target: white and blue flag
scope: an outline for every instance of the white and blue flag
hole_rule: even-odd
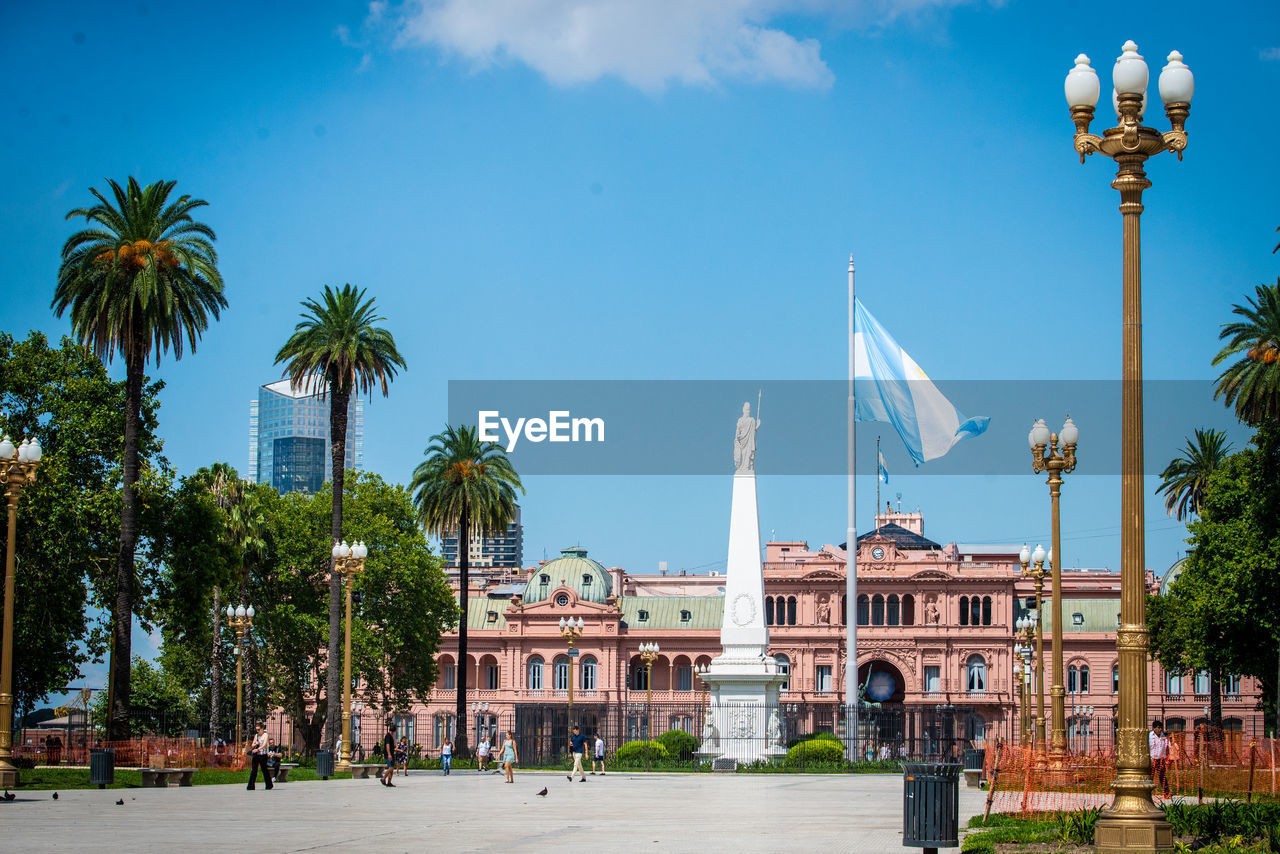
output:
[[[877,450],[878,456],[878,476],[881,482],[886,485],[889,483],[889,477],[883,453]]]
[[[942,394],[919,366],[897,343],[866,309],[860,300],[855,300],[854,362],[855,366],[855,420],[860,421],[887,421],[895,428],[916,465],[944,456],[960,440],[981,434],[988,428],[989,416],[967,418]],[[887,484],[887,475],[881,458],[880,475]]]

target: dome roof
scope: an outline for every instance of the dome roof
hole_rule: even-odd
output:
[[[1185,568],[1186,562],[1185,557],[1176,561],[1166,572],[1161,579],[1159,585],[1159,595],[1163,596],[1168,595],[1171,585],[1178,580]]]
[[[571,587],[582,600],[603,604],[611,592],[612,582],[611,576],[601,563],[587,557],[587,550],[579,546],[562,549],[560,557],[544,563],[532,573],[525,587],[523,598],[526,603],[548,600],[552,591],[561,587]]]

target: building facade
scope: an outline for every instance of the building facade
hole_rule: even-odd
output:
[[[719,654],[724,575],[641,575],[602,565],[577,546],[524,572],[480,577],[469,592],[468,660],[457,661],[456,635],[443,638],[438,659],[440,678],[428,701],[399,717],[409,736],[433,755],[445,733],[453,733],[459,667],[467,670],[468,736],[502,727],[559,729],[569,718],[546,712],[575,703],[574,720],[621,719],[614,741],[676,728],[698,734],[704,694],[695,669]],[[1019,693],[1014,671],[1015,622],[1034,604],[1033,582],[1021,575],[1017,545],[938,543],[925,538],[921,514],[883,513],[858,541],[858,680],[877,707],[867,710],[874,730],[863,735],[901,755],[937,752],[929,743],[946,726],[954,739],[981,745],[993,739],[1019,739]],[[846,650],[845,547],[794,542],[767,543],[764,570],[769,650],[789,677],[780,696],[787,733],[841,730]],[[1069,743],[1074,750],[1108,749],[1114,740],[1118,700],[1118,660],[1115,647],[1121,576],[1110,569],[1074,569],[1063,572],[1063,651]],[[1166,673],[1153,661],[1148,670],[1149,715],[1166,720],[1171,730],[1190,729],[1205,720],[1209,686],[1203,675]],[[1226,728],[1261,735],[1260,687],[1254,679],[1229,679],[1222,709]],[[1044,601],[1044,663],[1051,667],[1053,602]],[[584,621],[572,653],[560,627],[561,618]],[[649,668],[639,654],[640,643],[657,643],[660,651]],[[1152,572],[1147,572],[1151,592],[1160,589]]]
[[[270,484],[281,493],[296,491],[315,493],[332,477],[332,462],[329,429],[329,400],[321,396],[314,382],[298,389],[286,379],[260,386],[256,400],[250,402],[248,467],[246,477],[250,482]],[[349,402],[345,463],[347,470],[363,469],[364,419],[363,399],[353,394]]]
[[[471,535],[468,542],[469,568],[479,568],[520,569],[523,565],[523,531],[520,506],[516,505],[514,517],[505,532],[497,535],[483,536]],[[459,538],[456,532],[441,538],[441,554],[446,566],[457,567],[459,559]]]

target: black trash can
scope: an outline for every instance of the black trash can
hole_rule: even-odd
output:
[[[960,763],[904,763],[903,845],[931,850],[959,845],[958,810]]]
[[[965,770],[984,769],[985,753],[985,749],[967,749],[964,753],[964,757],[963,766]]]
[[[316,755],[316,771],[318,776],[325,780],[334,775],[334,754],[332,750],[320,749]]]
[[[109,748],[103,749],[94,748],[90,752],[90,785],[96,785],[100,790],[114,783],[114,749]]]

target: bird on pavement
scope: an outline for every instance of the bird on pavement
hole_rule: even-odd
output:
[[[118,806],[120,806],[124,805],[124,802],[122,798],[118,800],[114,803]]]
[[[56,791],[52,793],[52,798],[53,800],[57,800],[59,799],[59,795]]]
[[[543,797],[547,796],[548,792],[548,789],[544,787],[542,790],[537,793],[538,796],[542,796]]]
[[[16,795],[10,792],[7,789],[4,791],[3,798],[6,801],[12,801],[16,799]]]

